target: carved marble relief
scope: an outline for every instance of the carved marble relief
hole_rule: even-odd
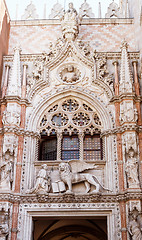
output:
[[[89,172],[89,169],[98,169],[96,168],[98,167],[93,164],[86,163],[83,161],[78,161],[73,160],[66,163],[64,162],[60,163],[58,169],[51,169],[51,171],[47,171],[48,169],[46,164],[42,165],[41,168],[37,174],[35,184],[33,188],[27,191],[27,193],[45,194],[52,193],[73,193],[73,189],[72,185],[74,184],[78,184],[82,182],[85,184],[85,193],[89,193],[91,191],[91,193],[98,193],[101,191],[110,191],[109,189],[105,189],[101,184],[95,175]],[[91,186],[93,186],[93,190],[92,190]]]
[[[4,135],[3,150],[3,155],[5,155],[8,151],[10,155],[11,156],[16,156],[17,152],[18,142],[17,136],[10,134],[6,134]]]
[[[127,100],[123,101],[120,105],[120,123],[122,124],[128,122],[126,123],[130,122],[133,123],[137,123],[138,119],[138,112],[133,103],[133,101],[130,101]]]
[[[136,132],[128,132],[124,134],[123,138],[124,140],[123,139],[124,152],[127,153],[128,153],[130,149],[133,149],[136,154],[138,153],[138,147],[137,136]]]
[[[44,194],[48,193],[50,189],[49,188],[48,183],[49,185],[48,181],[49,183],[47,172],[47,165],[45,164],[44,163],[41,167],[41,168],[36,177],[36,179],[35,184],[33,188],[27,191],[27,193],[31,193]]]
[[[73,66],[73,65],[70,65],[66,66],[61,70],[59,74],[60,74],[60,77],[63,82],[69,84],[67,83],[72,84],[73,84],[77,82],[79,79],[81,75],[81,74],[80,70]]]
[[[8,103],[7,106],[6,110],[3,113],[3,115],[2,122],[4,126],[7,125],[13,125],[18,126],[20,125],[20,121],[21,107],[16,104],[10,103]]]

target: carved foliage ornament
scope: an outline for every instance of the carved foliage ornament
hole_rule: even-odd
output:
[[[112,88],[113,88],[113,76],[109,74],[109,72],[107,68],[107,59],[106,54],[100,54],[98,55],[95,51],[94,56],[95,61],[96,59],[97,67],[97,79],[99,79],[99,80],[104,82]]]

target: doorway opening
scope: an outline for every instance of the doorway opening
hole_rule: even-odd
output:
[[[84,217],[80,218],[64,217],[57,218],[37,217],[33,219],[34,226],[33,229],[33,240],[107,240],[107,217],[105,216],[100,217],[102,216],[97,217],[97,216],[93,218],[91,217],[84,218]]]

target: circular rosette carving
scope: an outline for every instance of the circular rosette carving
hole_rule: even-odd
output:
[[[82,112],[74,114],[73,119],[72,119],[74,124],[77,126],[85,126],[89,124],[90,120],[89,115],[87,113],[83,113]]]
[[[94,116],[94,121],[96,125],[100,125],[101,127],[101,123],[100,119],[96,113]]]
[[[67,99],[69,100],[65,100],[62,105],[63,110],[69,112],[76,111],[77,110],[79,106],[78,102],[74,99]]]
[[[67,65],[62,68],[59,73],[60,78],[64,83],[69,84],[73,84],[79,81],[81,76],[81,72],[78,67],[77,67],[72,64],[68,65]]]
[[[54,115],[53,116],[51,120],[52,124],[55,126],[65,126],[68,122],[68,118],[66,114],[62,113],[58,113]]]

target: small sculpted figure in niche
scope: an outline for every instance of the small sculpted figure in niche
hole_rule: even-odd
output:
[[[28,193],[44,194],[45,194],[50,191],[49,190],[48,184],[49,184],[47,172],[47,166],[48,165],[44,164],[40,167],[42,168],[39,170],[37,177],[36,175],[36,180],[34,188],[31,189],[26,192]]]
[[[138,188],[140,187],[139,183],[138,174],[138,167],[137,160],[135,156],[135,152],[132,148],[130,149],[129,150],[127,160],[125,166],[125,170],[127,178],[128,187],[131,188]]]
[[[12,186],[13,178],[13,162],[11,157],[8,152],[7,154],[6,152],[5,156],[5,160],[4,162],[0,167],[0,189],[7,190],[11,190]]]
[[[130,217],[129,225],[128,227],[128,231],[132,238],[132,240],[142,240],[142,229],[141,229],[139,224],[138,221],[137,216],[134,212]]]
[[[67,83],[72,83],[77,81],[78,79],[79,81],[79,74],[77,74],[73,66],[71,65],[67,67],[66,70],[66,71],[63,75],[63,81]]]

